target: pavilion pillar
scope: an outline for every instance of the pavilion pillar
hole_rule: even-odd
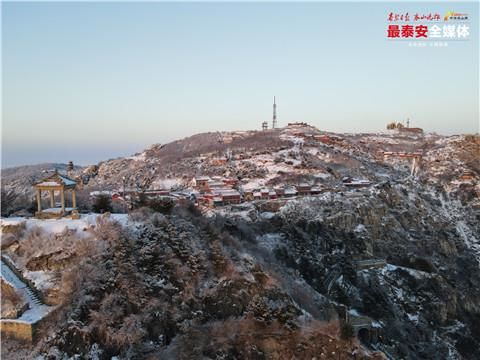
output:
[[[42,211],[41,204],[41,190],[39,189],[38,188],[36,192],[37,202],[37,208],[38,212],[41,212]]]
[[[65,209],[65,202],[64,189],[62,188],[60,192],[61,196],[61,210],[62,214],[64,213]]]
[[[75,189],[72,189],[72,206],[75,210],[76,206],[76,194]]]
[[[52,190],[50,190],[50,207],[53,208],[55,207],[54,195],[54,191]]]

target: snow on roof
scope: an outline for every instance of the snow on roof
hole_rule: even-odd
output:
[[[223,196],[240,196],[240,193],[238,191],[231,189],[228,189],[224,190],[220,190],[219,193]]]
[[[236,191],[232,189],[223,185],[222,186],[218,186],[213,189],[211,189],[211,192],[214,194],[219,194],[228,191]]]
[[[60,175],[58,175],[61,180],[62,180],[64,184],[68,186],[71,185],[76,185],[76,181],[73,180],[67,177]]]
[[[43,186],[58,186],[59,184],[59,183],[51,181],[44,181],[46,182],[39,183],[36,185]]]
[[[213,182],[209,181],[208,184],[209,187],[214,188],[214,187],[217,188],[224,188],[225,184],[222,182]]]
[[[77,184],[76,181],[69,178],[65,176],[59,174],[55,174],[51,176],[47,178],[46,178],[35,184],[37,186],[62,186],[60,185],[69,186],[74,186]]]

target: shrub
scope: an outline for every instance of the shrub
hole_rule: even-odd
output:
[[[147,197],[145,193],[144,192],[140,192],[134,197],[133,202],[133,207],[136,208],[140,208],[148,205],[149,202]]]
[[[130,219],[135,222],[142,222],[146,221],[150,218],[153,213],[152,209],[151,209],[147,207],[141,207],[130,212],[129,215]]]
[[[112,213],[121,214],[126,213],[125,205],[122,203],[117,201],[113,201],[115,202],[112,202]]]
[[[7,234],[2,234],[1,239],[1,250],[5,250],[6,249],[12,245],[17,241],[17,237],[14,235],[9,233]]]
[[[8,310],[17,308],[22,305],[24,301],[18,291],[9,284],[2,279],[1,280],[1,291],[2,295],[1,298],[2,318]]]
[[[150,218],[151,223],[156,227],[165,227],[168,225],[168,221],[166,217],[163,215],[158,213],[154,213]]]
[[[26,231],[19,241],[19,248],[11,255],[19,267],[24,267],[31,259],[40,255],[46,255],[58,252],[75,254],[75,258],[86,258],[102,250],[103,244],[94,240],[93,236],[83,234],[79,234],[65,227],[63,232],[54,234],[48,233],[38,226],[34,226]]]
[[[98,196],[97,196],[92,207],[93,207],[93,211],[97,213],[111,212],[112,210],[111,197],[108,195],[102,194]]]
[[[153,210],[157,212],[164,213],[169,213],[173,208],[175,205],[175,203],[172,198],[168,197],[161,197],[163,198],[153,199],[148,202],[148,206]]]
[[[354,336],[354,330],[352,324],[349,322],[342,322],[341,325],[340,332],[341,338],[345,340],[349,340],[353,338]]]
[[[24,221],[19,221],[21,222],[16,222],[8,224],[3,224],[1,228],[1,233],[3,236],[7,234],[9,234],[15,237],[16,238],[18,238],[22,237],[25,231],[26,227],[26,222]],[[2,239],[2,245],[3,243],[3,237]]]
[[[97,216],[97,223],[94,231],[97,238],[106,241],[110,246],[114,246],[118,244],[122,236],[121,227],[118,223],[103,215],[101,216]]]
[[[18,195],[11,191],[7,191],[3,189],[1,191],[1,216],[4,217],[9,216],[12,211],[13,213],[13,209],[11,207],[11,203],[12,205],[15,201]]]
[[[90,190],[80,189],[82,190],[76,190],[76,197],[77,209],[80,211],[84,212],[88,212],[92,210],[92,198],[90,195]]]
[[[31,213],[36,212],[36,201],[32,201],[31,197],[26,194],[20,194],[12,190],[8,190],[2,189],[0,197],[1,201],[1,217],[7,217],[20,210],[25,210]]]

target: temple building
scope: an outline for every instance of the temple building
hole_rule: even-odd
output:
[[[56,173],[34,184],[36,191],[37,211],[34,215],[38,218],[57,218],[72,214],[72,217],[78,217],[78,212],[76,209],[76,181],[65,176]],[[42,209],[42,191],[47,191],[49,194],[49,207]],[[71,195],[71,207],[66,206],[65,191],[69,191]],[[57,191],[60,197],[60,202],[57,204],[55,197]]]

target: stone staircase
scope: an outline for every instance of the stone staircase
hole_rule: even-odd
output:
[[[12,262],[3,257],[1,258],[1,277],[14,288],[15,288],[28,304],[28,309],[21,314],[17,319],[0,319],[1,333],[6,336],[10,336],[22,340],[33,342],[35,337],[35,331],[39,323],[57,307],[45,305],[41,299],[37,290],[29,284],[26,280],[22,278],[19,270],[15,268]]]

